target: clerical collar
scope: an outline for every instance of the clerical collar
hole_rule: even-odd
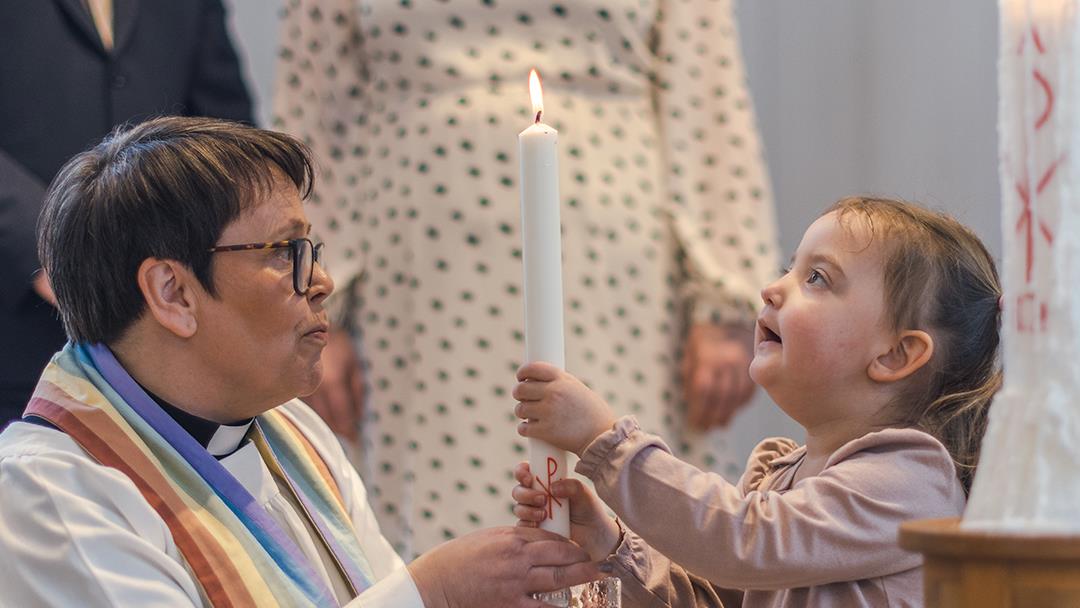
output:
[[[252,418],[232,424],[221,424],[193,415],[174,406],[143,387],[144,391],[176,422],[198,442],[205,447],[211,455],[220,458],[230,455],[240,447],[254,419]]]

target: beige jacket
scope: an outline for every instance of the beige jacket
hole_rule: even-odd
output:
[[[614,557],[616,573],[622,579],[627,606],[739,606],[750,607],[901,607],[922,605],[921,556],[901,550],[897,543],[898,525],[906,520],[960,516],[966,501],[947,450],[932,436],[912,429],[885,429],[851,441],[832,454],[821,474],[791,483],[806,450],[788,439],[768,439],[757,445],[737,486],[715,474],[705,473],[675,458],[660,438],[641,432],[634,418],[624,418],[589,446],[575,470],[593,481],[598,494],[629,528]]]

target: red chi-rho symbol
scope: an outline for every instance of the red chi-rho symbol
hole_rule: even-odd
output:
[[[552,493],[550,488],[558,470],[558,464],[555,459],[548,457],[546,464],[547,469],[546,474],[546,482],[542,481],[538,478],[535,479],[536,483],[544,490],[546,498],[546,506],[547,514],[545,519],[553,519],[553,515],[554,505],[562,506],[562,503]]]

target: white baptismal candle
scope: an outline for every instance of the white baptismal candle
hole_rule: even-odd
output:
[[[540,121],[543,109],[539,79],[534,69],[530,75],[530,91],[532,98],[534,123],[519,134],[520,175],[523,247],[523,281],[525,304],[525,358],[527,362],[544,361],[564,369],[565,362],[561,258],[561,246],[557,150],[558,132]],[[543,441],[529,439],[529,460],[531,469],[541,489],[547,490],[552,482],[566,477],[567,453]],[[548,515],[541,528],[569,537],[569,510],[565,500],[555,500],[548,491]]]

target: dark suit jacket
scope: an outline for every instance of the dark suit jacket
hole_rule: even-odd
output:
[[[67,159],[98,142],[117,125],[163,114],[203,115],[252,122],[251,101],[243,82],[238,59],[227,34],[222,0],[114,0],[114,49],[106,52],[82,0],[3,0],[0,4],[0,427],[7,419],[19,416],[45,363],[66,340],[54,310],[31,291],[31,279],[38,267],[35,226],[45,187]]]

